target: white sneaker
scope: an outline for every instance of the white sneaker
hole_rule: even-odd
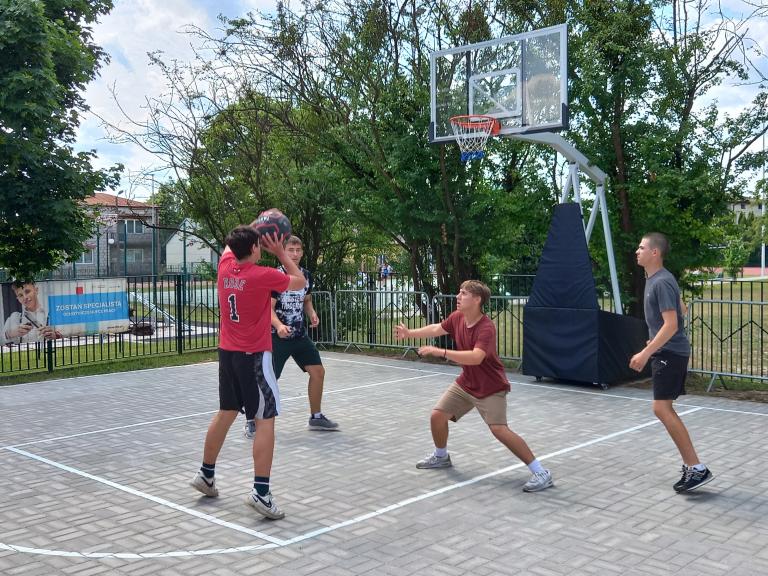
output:
[[[525,484],[523,488],[523,492],[536,492],[554,486],[551,473],[548,469],[545,469],[541,472],[534,473],[531,477]]]
[[[190,485],[200,492],[209,497],[218,497],[219,493],[215,485],[215,478],[207,479],[199,469],[197,473],[190,483]]]
[[[272,495],[269,491],[265,497],[259,496],[257,492],[254,490],[248,495],[246,503],[268,519],[280,519],[284,518],[285,514],[276,504]]]
[[[253,440],[255,433],[255,421],[246,421],[244,427],[243,433],[246,439]]]
[[[447,468],[452,466],[450,455],[446,453],[446,456],[441,457],[432,453],[416,463],[416,469],[430,469]]]

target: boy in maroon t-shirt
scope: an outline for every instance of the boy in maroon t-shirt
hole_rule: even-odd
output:
[[[220,315],[219,376],[219,410],[210,423],[205,440],[202,466],[190,484],[208,497],[219,496],[215,481],[215,464],[229,429],[243,407],[256,417],[255,435],[252,449],[254,468],[253,488],[246,502],[266,518],[277,519],[284,517],[271,495],[269,484],[274,448],[274,418],[279,414],[280,404],[277,382],[272,369],[271,310],[271,291],[295,290],[305,284],[305,278],[294,262],[286,255],[281,239],[274,236],[259,236],[251,226],[239,226],[230,232],[226,240],[227,246],[219,262],[217,286]],[[257,265],[261,255],[260,244],[267,250],[275,255],[284,267],[285,273],[272,268]]]
[[[496,351],[496,329],[494,324],[482,311],[482,306],[490,299],[490,289],[483,283],[476,280],[468,280],[462,283],[457,298],[457,310],[442,322],[417,329],[409,329],[402,323],[395,328],[396,339],[415,338],[434,338],[450,334],[456,345],[455,351],[431,346],[423,346],[418,350],[419,356],[435,356],[460,364],[464,368],[456,381],[444,393],[432,410],[430,422],[435,448],[434,452],[416,464],[418,469],[445,468],[452,466],[447,447],[450,420],[455,422],[475,407],[494,436],[528,466],[533,475],[522,488],[527,492],[535,492],[553,486],[551,473],[540,464],[524,440],[507,426],[506,396],[510,388],[504,369]]]

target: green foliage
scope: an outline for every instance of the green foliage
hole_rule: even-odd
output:
[[[345,269],[355,270],[381,253],[397,261],[398,272],[412,274],[417,291],[453,293],[464,278],[534,271],[561,183],[562,167],[550,149],[504,139],[492,141],[483,164],[462,165],[453,146],[429,145],[429,51],[569,21],[570,129],[565,136],[608,175],[607,199],[625,303],[638,314],[644,276],[633,255],[641,234],[655,229],[669,234],[674,247],[667,265],[675,273],[719,264],[721,237],[717,229],[731,199],[745,191],[750,176],[766,157],[749,149],[765,128],[766,93],[762,90],[744,112],[733,117],[721,114],[716,104],[703,108],[700,99],[726,79],[744,78],[749,67],[736,56],[750,51],[742,36],[705,23],[706,2],[675,13],[680,1],[598,0],[593,2],[508,0],[462,3],[422,0],[397,5],[372,1],[342,0],[332,3],[302,3],[297,11],[279,2],[276,17],[223,19],[226,35],[216,38],[199,31],[215,59],[198,54],[198,64],[167,66],[155,57],[177,101],[157,102],[150,142],[178,173],[174,188],[178,205],[218,242],[233,225],[251,220],[260,209],[275,205],[286,211],[305,244],[306,260],[326,286]],[[608,286],[607,256],[598,221],[590,249],[599,286]]]
[[[642,234],[654,230],[667,234],[674,245],[666,266],[676,273],[718,264],[718,227],[728,210],[728,203],[744,191],[745,182],[758,157],[746,150],[764,130],[765,92],[761,92],[750,107],[735,118],[720,114],[715,104],[703,108],[698,101],[726,78],[744,78],[745,66],[738,61],[739,37],[703,24],[705,6],[678,14],[673,22],[669,17],[668,2],[660,5],[640,0],[622,0],[615,2],[586,2],[575,10],[569,54],[573,82],[571,111],[577,146],[608,173],[611,179],[608,194],[616,254],[623,257],[619,263],[620,276],[632,313],[641,314],[643,272],[635,263],[634,250]],[[597,275],[606,276],[602,257]]]
[[[107,171],[92,169],[95,152],[74,153],[72,146],[80,112],[86,109],[81,93],[86,83],[92,79],[106,56],[91,40],[90,24],[112,8],[111,1],[88,1],[66,2],[54,1],[0,0],[0,156],[0,253],[0,265],[16,277],[31,277],[39,272],[52,269],[64,261],[76,259],[83,252],[83,242],[91,235],[93,223],[82,201],[94,192],[117,184],[119,166]]]

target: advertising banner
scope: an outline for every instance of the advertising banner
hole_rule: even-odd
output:
[[[95,334],[127,332],[130,326],[126,278],[106,278],[65,281],[19,282],[3,283],[0,287],[0,315],[3,321],[3,329],[0,335],[0,344],[20,344],[38,342],[48,339]]]

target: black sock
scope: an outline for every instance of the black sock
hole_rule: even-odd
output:
[[[269,492],[270,477],[264,477],[254,476],[254,482],[253,487],[256,491],[259,496],[266,496]]]
[[[200,469],[204,476],[208,479],[213,478],[215,473],[215,463],[211,464],[203,463]]]

